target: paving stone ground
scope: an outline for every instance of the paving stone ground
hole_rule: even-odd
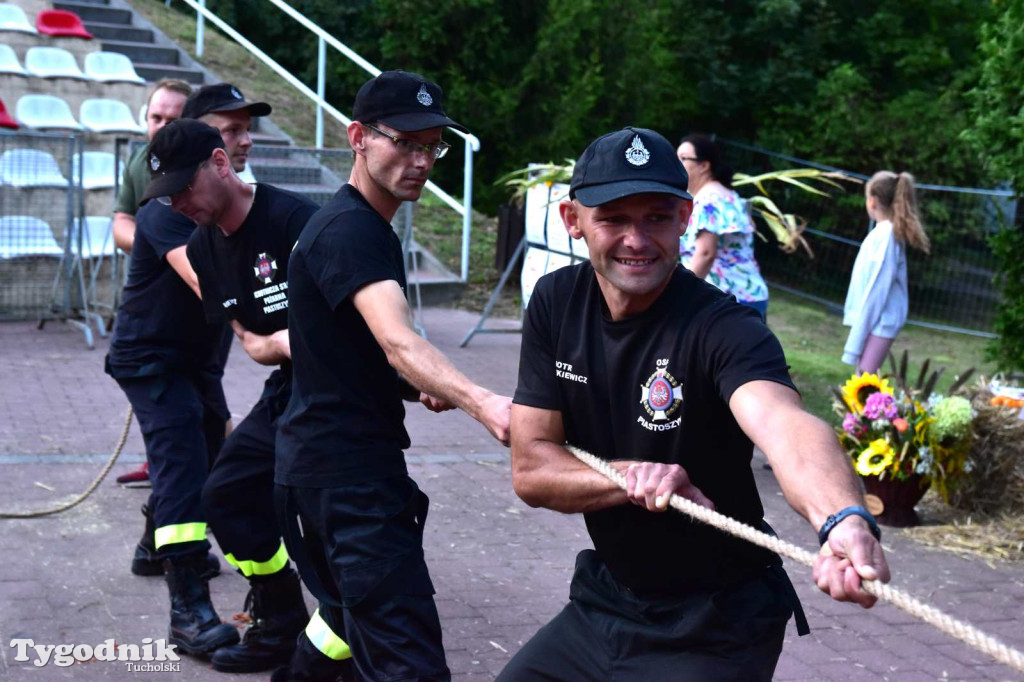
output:
[[[449,664],[457,681],[490,680],[531,635],[565,604],[574,555],[591,545],[581,518],[530,508],[517,499],[511,487],[507,452],[473,421],[460,413],[433,415],[414,405],[406,418],[414,445],[409,451],[410,472],[432,499],[425,548],[436,588]],[[47,644],[137,643],[166,636],[167,595],[161,579],[132,577],[127,566],[142,524],[138,511],[147,491],[119,488],[110,478],[84,504],[62,515],[36,520],[0,521],[0,680],[126,679],[139,675],[185,680],[228,680],[202,661],[183,657],[178,672],[129,673],[119,663],[95,662],[63,668],[14,661],[10,640],[25,637]],[[40,331],[31,324],[0,324],[0,508],[32,508],[48,505],[86,487],[117,441],[127,404],[114,382],[101,372],[105,341],[89,352],[75,329],[52,322]],[[791,623],[776,677],[777,681],[822,680],[1018,680],[1024,677],[892,607],[882,604],[871,610],[835,603],[816,591],[808,569],[790,564],[789,570],[807,612],[813,634],[799,639]],[[1024,648],[1024,566],[989,563],[918,545],[890,528],[884,538],[896,585],[1019,648]],[[506,394],[514,389],[519,347],[518,335],[477,336],[467,350],[456,347],[476,317],[459,311],[427,310],[424,323],[431,339],[474,380]],[[772,475],[755,461],[753,466],[769,521],[784,538],[814,550],[814,531],[787,506]],[[234,348],[224,380],[231,410],[240,419],[258,396],[265,371]],[[241,610],[247,583],[228,572],[211,582],[214,602],[226,620]],[[113,474],[133,469],[142,459],[142,442],[135,427]],[[265,674],[237,678],[266,679]]]

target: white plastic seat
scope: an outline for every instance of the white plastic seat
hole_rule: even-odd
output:
[[[144,103],[140,108],[138,114],[138,123],[143,130],[147,129],[147,122],[148,104]]]
[[[25,256],[51,256],[58,257],[63,256],[64,250],[57,242],[49,225],[45,221],[32,216],[17,215],[0,217],[0,258],[13,258]]]
[[[62,174],[56,160],[52,155],[45,151],[33,149],[9,149],[0,156],[0,184],[18,187],[68,187],[68,180]]]
[[[0,31],[16,31],[34,34],[38,34],[38,31],[29,22],[24,10],[19,6],[9,3],[0,3]]]
[[[28,75],[22,66],[13,48],[6,44],[0,44],[0,73],[19,75],[24,76]]]
[[[82,126],[88,130],[101,133],[114,132],[142,133],[146,130],[140,127],[136,121],[128,105],[121,101],[109,99],[87,99],[80,106],[79,115]]]
[[[114,188],[115,184],[115,160],[113,152],[85,151],[84,156],[84,166],[82,170],[82,187],[87,190]],[[73,158],[72,182],[77,182],[79,175],[79,155],[75,154]]]
[[[84,61],[84,71],[87,77],[97,81],[108,82],[130,82],[142,84],[146,83],[135,71],[131,61],[126,55],[113,52],[94,52],[86,55]]]
[[[102,256],[112,256],[114,252],[114,244],[111,229],[112,218],[108,216],[88,216],[84,218],[85,229],[82,235],[82,258],[96,258]],[[79,219],[75,217],[74,222],[75,230],[71,247],[73,251],[78,251],[78,231],[80,223]]]
[[[16,106],[16,118],[21,124],[31,128],[49,129],[51,128],[80,130],[84,129],[75,119],[68,104],[61,98],[51,95],[43,95],[31,94],[20,97]]]
[[[70,78],[82,80],[90,80],[81,70],[73,55],[65,49],[53,47],[37,47],[30,47],[25,54],[25,69],[30,75],[42,78]]]

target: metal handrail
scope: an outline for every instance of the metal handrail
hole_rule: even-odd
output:
[[[317,92],[314,91],[206,7],[205,0],[181,0],[197,12],[196,35],[196,55],[202,58],[204,35],[204,18],[209,20],[222,31],[255,56],[308,98],[315,104],[317,118],[315,147],[323,148],[323,112],[325,111],[345,126],[350,124],[352,120],[324,100],[326,64],[326,44],[330,45],[373,76],[380,74],[381,70],[363,58],[294,8],[281,0],[268,0],[274,5],[290,16],[318,37],[318,57]],[[465,140],[463,202],[459,202],[431,181],[427,181],[425,187],[462,217],[461,281],[468,281],[469,251],[472,205],[473,154],[481,148],[480,140],[474,135],[450,128],[457,135]]]

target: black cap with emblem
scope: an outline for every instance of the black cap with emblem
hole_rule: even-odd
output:
[[[383,72],[363,85],[357,94],[353,110],[353,119],[362,123],[380,122],[400,132],[413,132],[440,127],[450,127],[468,133],[466,128],[448,117],[442,106],[443,92],[438,85],[415,73],[395,70]]]
[[[254,117],[267,116],[271,114],[272,108],[269,104],[262,102],[252,102],[245,100],[244,96],[237,87],[229,83],[220,83],[211,85],[204,85],[194,92],[187,100],[183,108],[181,117],[187,119],[197,119],[207,114],[245,109]]]
[[[659,133],[649,129],[629,127],[601,136],[591,143],[576,162],[570,184],[569,196],[585,206],[593,207],[628,196],[644,193],[666,193],[688,200],[693,199],[687,190],[688,176],[671,143]]]
[[[220,132],[216,129],[200,121],[189,119],[179,119],[161,128],[154,137],[149,146],[149,164],[151,175],[151,180],[139,205],[155,198],[177,194],[186,188],[194,176],[199,165],[210,158],[214,150],[225,148]]]

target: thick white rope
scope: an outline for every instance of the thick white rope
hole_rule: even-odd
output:
[[[862,580],[862,587],[865,591],[896,606],[1001,662],[1024,672],[1024,654],[973,626],[958,620],[934,607],[927,605],[906,593],[878,581]],[[711,526],[792,559],[807,566],[813,566],[817,555],[717,512],[706,508],[678,495],[672,494],[669,501],[670,506]],[[566,447],[572,454],[621,488],[626,491],[626,477],[607,462],[592,454],[570,445]]]

